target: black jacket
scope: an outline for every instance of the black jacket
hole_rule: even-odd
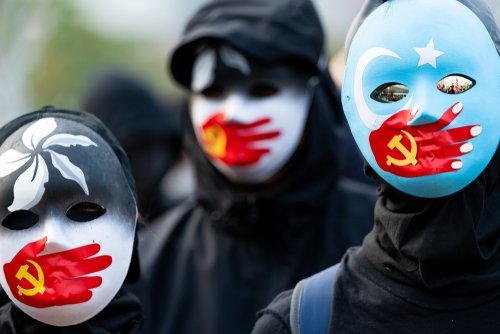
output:
[[[342,261],[334,287],[329,333],[456,333],[460,334],[477,333],[491,334],[498,333],[500,326],[500,190],[500,147],[485,170],[470,184],[460,191],[445,197],[430,199],[413,197],[399,191],[385,182],[368,165],[366,173],[376,180],[379,185],[374,228],[364,240],[362,246],[349,249]],[[262,312],[254,328],[253,334],[290,334],[290,312],[291,290],[281,294]],[[500,53],[500,35],[499,30],[490,12],[482,1],[459,0],[476,14],[486,26]],[[368,0],[354,25],[355,30],[366,16],[385,0]]]
[[[500,326],[498,314],[500,301],[500,148],[482,174],[466,188],[452,195],[435,199],[425,199],[409,196],[388,185],[368,167],[368,171],[379,183],[379,196],[375,209],[375,227],[365,238],[362,246],[349,249],[343,259],[334,286],[332,310],[330,317],[330,333],[453,333],[464,334],[473,333],[490,334],[497,333]],[[289,290],[278,295],[267,308],[260,312],[252,334],[290,334],[290,306],[293,293]]]
[[[323,40],[321,27],[316,13],[309,0],[245,1],[239,0],[215,2],[201,9],[190,22],[180,45],[172,59],[172,69],[175,77],[184,85],[189,86],[191,67],[197,42],[211,38],[221,39],[247,55],[268,62],[296,61],[303,66],[309,66],[316,80],[313,90],[313,98],[302,142],[292,158],[271,183],[252,186],[238,186],[230,182],[210,164],[196,140],[190,121],[185,122],[185,141],[196,170],[197,188],[193,200],[183,204],[143,233],[140,239],[145,320],[145,333],[191,333],[216,334],[249,333],[255,321],[255,313],[269,302],[279,291],[293,287],[298,280],[339,261],[346,248],[360,243],[373,224],[374,189],[346,180],[338,181],[342,144],[336,135],[340,105],[322,60]]]

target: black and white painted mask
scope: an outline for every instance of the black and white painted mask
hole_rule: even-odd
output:
[[[12,301],[24,312],[37,320],[51,325],[64,326],[80,323],[99,313],[112,299],[120,288],[127,274],[132,255],[137,214],[135,197],[119,160],[108,142],[96,132],[82,123],[62,117],[51,116],[32,121],[18,128],[0,144],[0,283]]]

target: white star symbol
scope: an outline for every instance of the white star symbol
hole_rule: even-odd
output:
[[[427,45],[423,48],[419,48],[415,47],[414,49],[420,56],[419,62],[417,66],[418,67],[428,64],[434,67],[435,68],[437,68],[436,59],[445,53],[443,52],[435,49],[433,39],[431,39]]]

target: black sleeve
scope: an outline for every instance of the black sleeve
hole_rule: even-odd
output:
[[[289,290],[281,293],[264,309],[257,313],[257,321],[252,331],[252,334],[291,334],[290,321],[290,309],[293,290]]]

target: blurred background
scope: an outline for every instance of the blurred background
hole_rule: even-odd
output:
[[[69,109],[85,110],[94,113],[113,131],[129,156],[136,183],[141,213],[150,221],[192,193],[195,183],[190,165],[181,152],[180,124],[179,117],[187,106],[180,100],[182,93],[172,80],[166,68],[167,59],[188,20],[198,8],[210,0],[43,0],[0,0],[0,126],[19,115],[49,105]],[[329,57],[337,56],[335,73],[342,73],[343,55],[337,53],[342,49],[346,33],[363,0],[313,0],[320,14],[326,33]],[[487,0],[498,21],[500,17],[500,0]]]
[[[50,104],[65,108],[82,109],[81,97],[89,82],[96,74],[105,70],[124,70],[140,78],[163,100],[175,99],[180,92],[165,70],[167,56],[189,18],[206,0],[181,1],[177,0],[46,0],[42,1],[12,0],[0,0],[0,104],[2,108],[0,115],[0,125],[20,114]],[[350,23],[363,0],[314,0],[327,31],[329,56],[333,56],[342,46],[344,38]],[[488,0],[498,20],[500,13],[500,0]]]
[[[0,115],[0,125],[21,114],[48,104],[71,109],[81,109],[83,95],[93,78],[102,71],[127,71],[147,84],[161,99],[168,100],[174,99],[181,93],[166,71],[166,59],[191,15],[208,0],[191,0],[187,1],[171,0],[46,0],[42,1],[12,0],[0,0],[0,104],[2,108]],[[328,30],[328,44],[331,55],[340,48],[350,22],[361,4],[362,0],[315,0],[317,7]]]

